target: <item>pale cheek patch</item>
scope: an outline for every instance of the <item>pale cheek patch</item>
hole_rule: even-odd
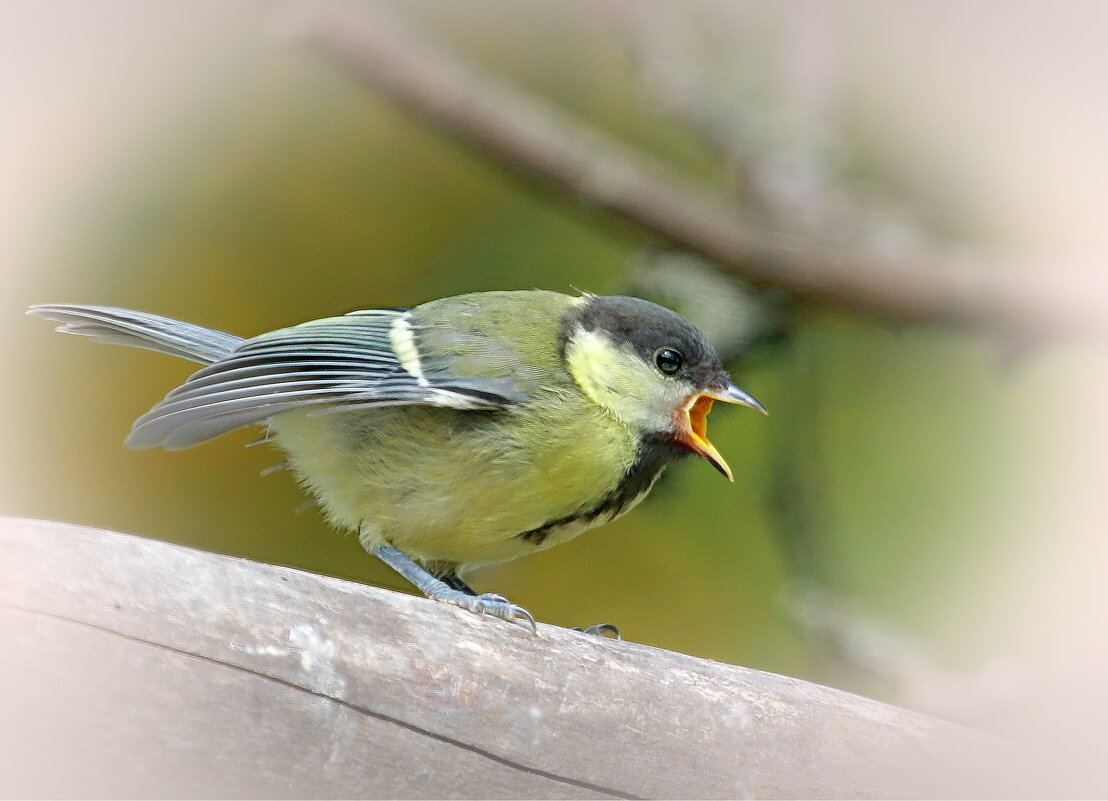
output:
[[[566,353],[567,367],[577,383],[591,400],[634,428],[649,431],[666,431],[673,427],[673,412],[690,389],[655,374],[652,368],[632,353],[614,346],[603,334],[578,328],[570,340]]]
[[[407,319],[407,315],[403,315],[394,321],[389,330],[389,339],[393,350],[400,364],[408,373],[414,377],[420,386],[426,387],[430,385],[423,371],[419,352],[416,346],[413,330]]]
[[[605,405],[601,400],[610,390],[606,387],[602,377],[611,367],[612,349],[598,334],[578,328],[570,340],[566,353],[567,368],[580,387],[591,400],[599,405]]]

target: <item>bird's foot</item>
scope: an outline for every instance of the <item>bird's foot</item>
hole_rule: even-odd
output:
[[[493,593],[486,593],[479,595],[470,595],[461,591],[452,589],[443,585],[443,589],[434,588],[426,595],[434,600],[455,605],[482,616],[488,615],[512,622],[518,621],[531,628],[532,632],[538,634],[535,618],[528,610],[511,602],[503,596]]]
[[[479,595],[467,591],[469,586],[455,575],[448,576],[446,581],[435,577],[405,554],[392,546],[381,545],[372,549],[371,552],[419,588],[427,598],[461,607],[482,616],[488,615],[512,622],[518,621],[530,627],[533,633],[537,634],[536,620],[526,609],[512,603],[501,595],[490,593]]]
[[[574,626],[572,630],[596,636],[614,639],[618,641],[622,640],[620,630],[614,624],[608,623],[603,623],[584,628]]]

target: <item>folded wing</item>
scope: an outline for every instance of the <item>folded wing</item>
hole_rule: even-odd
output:
[[[245,340],[228,334],[147,313],[104,307],[63,305],[36,307],[31,313],[61,322],[60,331],[91,336],[98,341],[142,347],[211,363],[193,375],[135,423],[126,443],[132,447],[186,448],[287,411],[308,408],[327,413],[399,405],[432,405],[464,410],[491,410],[508,408],[528,399],[510,379],[452,375],[448,358],[442,356],[421,360],[406,310],[392,309],[358,311],[344,316],[313,321]]]

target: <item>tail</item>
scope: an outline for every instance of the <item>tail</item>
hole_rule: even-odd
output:
[[[228,356],[243,342],[243,338],[197,325],[149,313],[114,307],[68,304],[45,304],[31,307],[26,314],[61,323],[56,330],[65,333],[87,336],[97,342],[124,345],[163,353],[204,364],[210,364]]]

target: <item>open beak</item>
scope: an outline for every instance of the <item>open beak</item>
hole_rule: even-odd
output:
[[[731,470],[723,458],[706,437],[707,417],[714,402],[719,401],[747,406],[767,414],[763,405],[752,396],[733,384],[729,379],[725,383],[712,387],[697,395],[693,395],[679,411],[679,426],[677,440],[694,452],[703,457],[730,481],[734,480]]]

